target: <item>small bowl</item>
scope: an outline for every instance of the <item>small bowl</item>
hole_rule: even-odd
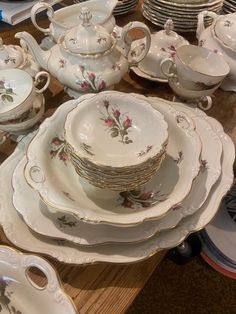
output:
[[[36,96],[32,106],[29,110],[16,119],[0,123],[0,130],[5,132],[12,133],[19,133],[24,132],[28,130],[37,124],[42,117],[45,111],[45,101],[44,96],[41,94]]]
[[[164,119],[163,115],[151,107],[149,103],[124,93],[107,91],[100,93],[92,98],[85,100],[68,114],[65,123],[65,138],[70,147],[74,155],[90,163],[99,168],[121,170],[132,167],[136,168],[153,158],[156,158],[163,150],[168,138],[168,126]]]
[[[50,81],[50,77],[48,73],[43,71],[37,73],[34,81],[28,73],[22,70],[18,69],[7,69],[5,70],[0,70],[0,123],[9,120],[16,119],[31,108],[35,98],[37,94],[41,94],[48,86]],[[44,86],[39,90],[35,86],[39,81],[41,76],[45,76],[47,79]]]

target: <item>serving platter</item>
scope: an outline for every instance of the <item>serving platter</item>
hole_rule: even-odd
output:
[[[211,188],[221,174],[221,163],[222,145],[219,138],[205,119],[206,115],[197,109],[190,109],[181,104],[173,103],[173,107],[186,113],[193,119],[196,125],[196,130],[200,136],[202,144],[202,149],[201,158],[203,162],[199,173],[194,182],[190,193],[177,208],[173,208],[162,218],[157,221],[151,221],[132,227],[128,227],[122,230],[118,227],[111,226],[103,224],[88,224],[85,222],[76,220],[73,216],[61,213],[50,213],[46,206],[40,199],[37,193],[28,186],[23,175],[26,160],[25,156],[20,162],[13,173],[12,184],[14,190],[13,199],[13,203],[16,209],[23,217],[27,225],[36,232],[50,237],[63,239],[84,245],[92,245],[110,242],[137,242],[149,238],[158,232],[175,227],[183,218],[196,212],[206,200]],[[149,97],[148,101],[155,104],[155,98]],[[213,150],[216,154],[211,154]]]
[[[200,167],[199,158],[201,147],[200,139],[195,130],[195,126],[192,121],[184,113],[180,113],[166,103],[163,104],[160,99],[155,103],[154,108],[165,114],[165,119],[169,126],[169,140],[167,148],[167,156],[163,162],[157,174],[139,192],[139,194],[150,192],[155,205],[146,208],[142,206],[142,202],[138,201],[139,206],[134,208],[126,204],[127,194],[114,192],[107,189],[98,189],[90,184],[85,179],[79,178],[64,152],[63,126],[66,114],[85,98],[81,97],[79,101],[70,101],[61,106],[52,117],[46,120],[41,126],[37,134],[31,142],[28,148],[27,153],[28,162],[25,168],[25,176],[27,181],[32,187],[38,191],[43,201],[54,211],[59,211],[72,214],[78,219],[90,222],[98,223],[106,223],[116,225],[131,226],[142,222],[146,220],[160,218],[166,214],[171,207],[177,205],[189,192],[191,188],[193,180],[198,173]],[[85,95],[86,98],[94,96]]]
[[[4,245],[0,245],[0,289],[1,293],[0,304],[0,312],[4,314],[33,314],[46,313],[75,314],[77,311],[73,302],[64,292],[58,276],[52,266],[44,259],[36,255],[24,254],[19,251]],[[29,270],[32,268],[39,270],[43,273],[47,280],[46,286],[39,286],[33,281],[29,275]]]
[[[25,137],[18,145],[14,152],[0,167],[0,198],[1,202],[0,213],[0,219],[4,232],[9,240],[17,246],[27,250],[47,254],[57,259],[66,263],[81,264],[88,264],[98,262],[123,263],[135,262],[140,261],[149,257],[158,251],[176,246],[182,242],[189,233],[197,231],[203,228],[215,216],[222,197],[229,189],[233,181],[233,163],[235,156],[235,152],[234,145],[231,140],[224,132],[220,124],[212,118],[208,118],[221,140],[223,145],[222,166],[222,172],[220,177],[214,186],[207,200],[198,212],[191,216],[187,217],[174,229],[162,232],[148,240],[137,244],[102,245],[90,248],[70,244],[65,241],[60,241],[37,235],[29,229],[14,208],[12,204],[12,199],[13,191],[11,183],[11,177],[16,166],[25,154],[26,148],[31,137]]]

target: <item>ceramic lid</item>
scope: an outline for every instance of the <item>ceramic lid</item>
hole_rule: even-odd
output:
[[[214,28],[215,34],[222,42],[225,45],[233,49],[234,50],[236,50],[236,15],[234,14],[229,14],[219,18],[216,23]]]
[[[66,49],[73,53],[78,54],[95,54],[102,53],[106,51],[111,47],[113,42],[111,36],[106,30],[106,29],[99,25],[95,25],[91,22],[92,16],[90,10],[86,7],[81,7],[79,18],[83,21],[80,25],[74,28],[67,32],[64,39],[64,45]]]
[[[12,45],[3,45],[3,42],[1,36],[0,38],[0,69],[4,69],[15,68],[19,67],[23,62],[24,61],[24,57],[20,47],[19,47]]]
[[[162,30],[153,34],[152,35],[152,44],[159,47],[159,49],[165,48],[165,47],[170,45],[170,44],[174,47],[179,47],[177,46],[184,44],[182,43],[187,41],[182,37],[175,32],[173,31],[174,27],[174,23],[173,23],[172,19],[168,19],[165,24],[164,26],[164,30]]]

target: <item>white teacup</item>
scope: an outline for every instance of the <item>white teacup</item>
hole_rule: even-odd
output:
[[[180,85],[189,90],[194,91],[212,90],[217,89],[219,85],[228,74],[230,70],[229,66],[222,56],[217,54],[212,51],[205,48],[193,45],[186,45],[179,47],[176,51],[176,55],[174,59],[164,59],[161,63],[161,68],[166,77],[171,78],[176,77],[178,80]]]
[[[0,70],[0,123],[9,120],[15,119],[31,108],[37,95],[42,93],[48,86],[50,82],[50,76],[47,72],[43,71],[37,73],[34,80],[32,78],[28,73],[22,70],[18,69],[8,69],[6,70]],[[36,86],[40,81],[42,77],[47,77],[43,87],[39,90]]]

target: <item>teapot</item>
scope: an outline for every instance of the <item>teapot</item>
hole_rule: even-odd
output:
[[[33,78],[39,71],[39,65],[33,60],[32,56],[25,52],[20,46],[14,45],[4,45],[3,42],[2,38],[0,36],[0,70],[10,69],[12,68],[16,68],[24,70],[30,74]]]
[[[209,11],[202,11],[198,16],[197,37],[199,41],[199,45],[207,48],[212,50],[216,53],[222,55],[230,67],[230,72],[221,85],[221,89],[228,91],[232,91],[236,92],[236,13],[224,15],[217,15],[216,13]],[[204,19],[207,15],[213,18],[213,22],[210,27],[206,28],[204,26]]]
[[[66,31],[78,25],[79,22],[77,18],[81,8],[85,5],[81,3],[76,4],[62,8],[54,12],[54,10],[51,5],[45,2],[38,2],[32,7],[31,14],[31,21],[35,27],[46,35],[49,35],[56,43],[60,36],[65,34]],[[104,1],[98,0],[91,0],[85,4],[91,11],[93,18],[92,23],[100,25],[107,29],[110,34],[113,30],[116,24],[115,18],[112,14],[113,10],[117,4],[119,0],[108,0]],[[36,20],[37,11],[38,12],[47,9],[47,15],[49,19],[50,23],[49,28],[43,28],[39,26]]]
[[[112,89],[114,84],[118,83],[124,74],[128,71],[130,66],[134,65],[141,61],[146,55],[150,47],[151,39],[151,35],[148,27],[144,24],[140,22],[130,22],[122,29],[120,41],[123,43],[122,48],[118,46],[116,40],[106,29],[99,25],[95,25],[91,22],[92,16],[91,12],[86,6],[80,9],[80,15],[81,23],[76,27],[71,29],[59,38],[57,43],[49,50],[45,51],[41,49],[34,38],[28,32],[18,32],[15,37],[21,39],[27,47],[35,60],[46,70],[53,76],[59,80],[65,87],[65,91],[72,97],[76,98],[85,93],[98,92],[108,89]],[[136,28],[143,31],[146,39],[146,43],[144,48],[139,55],[132,53],[131,46],[132,41],[128,35],[129,31]]]

